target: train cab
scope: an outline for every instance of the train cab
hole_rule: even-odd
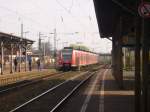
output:
[[[74,50],[70,49],[63,49],[62,52],[62,64],[63,68],[68,69],[72,68],[71,67],[72,59],[72,51]]]

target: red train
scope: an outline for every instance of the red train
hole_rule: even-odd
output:
[[[61,51],[59,52],[57,60],[57,65],[59,69],[65,69],[69,70],[67,69],[77,68],[79,66],[84,66],[98,63],[98,56],[99,58],[98,54],[92,52],[80,50],[74,49],[71,47],[66,47]]]

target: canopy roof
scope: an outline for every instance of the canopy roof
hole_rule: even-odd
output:
[[[126,20],[131,18],[136,15],[138,15],[138,10],[137,5],[138,7],[137,1],[139,0],[94,0],[95,9],[98,23],[99,29],[101,36],[101,37],[105,38],[103,37],[112,37],[114,33],[114,31],[116,28],[116,26],[119,20],[120,16],[124,16],[124,18],[122,19]],[[130,27],[129,21],[127,21],[126,27]],[[131,21],[130,22],[131,24]]]
[[[14,44],[15,42],[15,44],[19,43],[23,43],[26,44],[24,43],[29,44],[33,44],[34,41],[29,39],[19,37],[19,36],[12,35],[7,33],[1,32],[0,33],[0,41],[3,41],[5,43],[10,43],[8,44],[13,43]]]

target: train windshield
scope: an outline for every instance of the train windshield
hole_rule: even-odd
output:
[[[62,52],[62,56],[64,61],[70,61],[72,57],[72,49],[64,49]]]

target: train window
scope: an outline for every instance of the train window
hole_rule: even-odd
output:
[[[71,60],[72,56],[73,55],[63,55],[63,59],[64,61]]]
[[[72,50],[68,49],[66,49],[62,51],[62,56],[64,61],[67,61],[72,59]]]

